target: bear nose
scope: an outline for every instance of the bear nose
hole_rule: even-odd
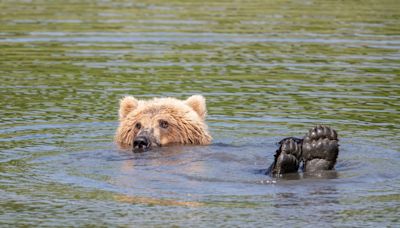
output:
[[[149,147],[149,141],[146,137],[142,136],[137,136],[139,137],[135,138],[134,143],[133,141],[134,149],[136,148],[140,149],[144,149]]]

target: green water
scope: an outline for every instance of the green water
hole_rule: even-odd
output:
[[[0,226],[7,226],[183,226],[311,226],[398,226],[400,209],[400,142],[400,2],[395,0],[373,1],[91,1],[4,1],[0,2]],[[113,142],[117,121],[118,99],[129,94],[143,99],[158,96],[188,97],[193,94],[202,94],[207,98],[209,127],[214,139],[213,145],[205,147],[173,147],[142,154],[120,151]],[[308,128],[321,123],[331,125],[339,132],[341,148],[334,178],[293,178],[275,179],[259,173],[272,162],[277,140],[288,136],[302,136]]]

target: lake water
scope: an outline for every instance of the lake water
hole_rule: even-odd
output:
[[[0,226],[7,226],[167,226],[198,227],[331,226],[400,226],[400,2],[396,0],[370,1],[171,1],[8,1],[0,1]],[[127,94],[142,99],[163,96],[186,98],[193,94],[206,96],[209,115],[207,119],[214,140],[211,146],[175,146],[142,153],[121,150],[112,142],[117,124],[118,100]],[[340,133],[340,152],[336,170],[326,177],[308,177],[301,174],[275,179],[261,173],[272,162],[277,140],[290,136],[303,136],[309,128],[320,123],[332,126]]]

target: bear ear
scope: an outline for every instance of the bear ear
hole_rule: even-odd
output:
[[[120,100],[119,117],[121,120],[125,118],[129,113],[138,107],[138,100],[136,99],[132,96],[127,96]]]
[[[186,100],[185,103],[186,104],[192,108],[202,119],[205,119],[207,113],[206,106],[206,102],[205,98],[201,95],[193,95]]]

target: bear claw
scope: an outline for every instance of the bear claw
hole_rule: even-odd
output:
[[[281,140],[279,144],[280,144],[280,148],[276,151],[275,160],[270,169],[271,170],[273,175],[278,175],[286,173],[295,172],[298,170],[300,162],[301,154],[301,139],[293,138],[286,138],[282,140]]]
[[[320,125],[310,129],[308,133],[305,137],[304,139],[308,138],[312,140],[317,140],[321,138],[327,138],[331,140],[337,140],[337,135],[336,131],[326,126]]]

